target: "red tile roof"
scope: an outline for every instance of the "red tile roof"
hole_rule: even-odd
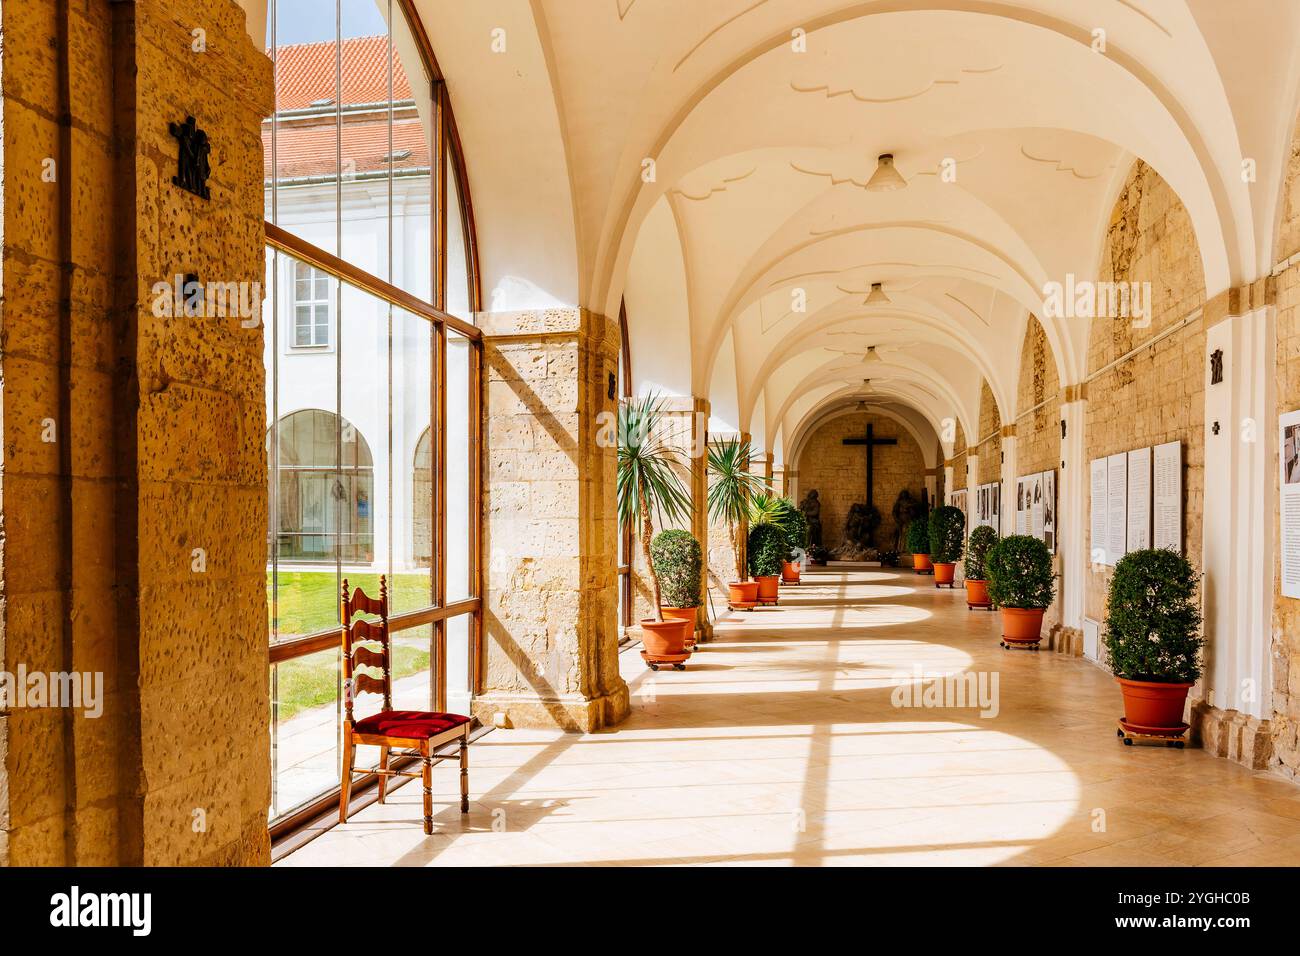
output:
[[[342,158],[345,172],[363,173],[387,170],[389,153],[410,155],[391,160],[395,172],[430,167],[430,147],[420,120],[413,115],[394,117],[391,148],[388,139],[388,112],[378,111],[371,115],[350,120],[345,115],[342,127]],[[336,167],[337,116],[332,109],[314,118],[281,122],[276,132],[276,171],[272,169],[270,124],[263,125],[264,172],[268,180],[274,173],[278,179],[332,176]],[[315,101],[335,99],[336,43],[325,42],[279,47],[276,52],[277,72],[277,109],[281,111],[307,108]],[[342,66],[341,97],[343,105],[388,102],[388,37],[347,38],[341,45]],[[413,94],[395,52],[392,57],[394,101],[410,100]]]

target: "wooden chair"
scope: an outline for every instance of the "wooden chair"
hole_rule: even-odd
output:
[[[389,776],[422,777],[424,833],[432,835],[432,765],[444,758],[435,756],[437,749],[459,739],[461,813],[468,813],[468,749],[471,718],[449,713],[392,709],[391,658],[386,577],[380,576],[380,599],[369,598],[360,587],[350,594],[346,578],[342,585],[342,648],[344,672],[345,718],[343,728],[344,753],[340,803],[340,823],[347,823],[353,773],[376,773],[379,777],[378,801],[384,804]],[[355,696],[364,693],[382,694],[383,708],[378,713],[356,720],[352,709]],[[379,765],[371,770],[353,770],[356,745],[377,745],[380,749]],[[419,759],[421,766],[420,772],[389,769],[390,757]],[[378,620],[352,619],[357,614],[377,614]],[[377,668],[383,677],[376,677],[357,668]],[[378,644],[378,651],[366,645]]]

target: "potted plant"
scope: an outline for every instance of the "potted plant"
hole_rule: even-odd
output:
[[[677,453],[660,441],[655,434],[662,419],[662,402],[652,394],[639,400],[628,400],[619,405],[616,485],[619,519],[638,533],[653,592],[654,618],[641,620],[645,659],[653,665],[658,662],[677,663],[685,652],[685,641],[692,624],[678,620],[666,620],[662,612],[662,589],[652,556],[653,516],[676,523],[689,522],[691,513],[690,497],[674,469]]]
[[[982,525],[972,530],[968,539],[964,564],[964,574],[968,608],[992,608],[992,602],[988,594],[986,566],[989,551],[997,543],[998,535],[991,526]]]
[[[1055,585],[1050,552],[1042,541],[1031,536],[1013,535],[1002,539],[990,550],[986,562],[989,595],[1000,609],[1003,631],[1003,646],[1032,646],[1039,642],[1044,611],[1055,597]]]
[[[777,524],[765,523],[754,527],[749,531],[748,546],[748,559],[749,571],[757,583],[757,602],[762,603],[776,603],[778,598],[778,586],[781,567],[789,552],[789,542],[785,532]]]
[[[929,519],[929,553],[934,568],[935,588],[945,585],[954,587],[956,562],[963,556],[965,540],[965,515],[959,508],[944,504],[933,511]]]
[[[729,605],[734,608],[751,609],[757,600],[758,583],[747,581],[743,542],[740,535],[740,525],[748,516],[750,498],[761,486],[761,480],[748,471],[751,454],[749,441],[732,438],[709,445],[707,465],[709,474],[708,509],[711,521],[726,523],[736,565],[737,579],[728,583]]]
[[[1117,562],[1109,588],[1105,642],[1111,667],[1123,691],[1125,721],[1129,729],[1159,735],[1181,734],[1186,728],[1183,718],[1188,691],[1201,675],[1200,653],[1203,645],[1200,629],[1202,619],[1197,600],[1197,575],[1189,562],[1173,550],[1153,549],[1130,552]]]
[[[929,540],[928,513],[922,513],[913,519],[908,525],[906,537],[907,548],[913,557],[914,573],[920,574],[927,573],[932,573],[933,569],[929,554]]]
[[[807,558],[810,565],[820,567],[825,566],[830,557],[830,552],[824,547],[820,545],[811,545],[807,551]]]
[[[782,583],[791,584],[798,584],[801,576],[802,563],[805,559],[808,545],[809,526],[806,517],[787,497],[782,499],[786,506],[784,526],[790,545],[789,555],[783,563],[781,575]]]
[[[701,546],[690,532],[679,529],[668,529],[660,532],[653,540],[651,551],[653,567],[661,585],[661,614],[665,620],[678,620],[688,622],[689,628],[686,638],[686,647],[693,647],[695,642],[695,627],[701,599],[701,588],[703,560]]]

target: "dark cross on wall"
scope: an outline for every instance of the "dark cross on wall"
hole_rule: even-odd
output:
[[[866,449],[866,503],[870,506],[874,505],[873,494],[874,464],[874,447],[879,446],[897,445],[897,438],[875,438],[874,433],[874,425],[868,422],[865,436],[841,439],[843,445],[864,445]]]

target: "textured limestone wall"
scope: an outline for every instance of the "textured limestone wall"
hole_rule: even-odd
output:
[[[970,448],[971,453],[977,454],[980,462],[979,479],[981,483],[996,480],[994,476],[1000,475],[1002,444],[1002,423],[994,396],[988,384],[984,382],[982,386],[979,410],[979,425],[978,434],[974,441],[978,444]],[[1007,530],[1004,517],[1004,531]]]
[[[1201,568],[1203,490],[1204,486],[1203,428],[1204,393],[1203,362],[1205,334],[1203,322],[1195,322],[1093,380],[1086,387],[1086,460],[1175,440],[1183,442],[1184,552],[1195,568]],[[1088,368],[1092,374],[1175,324],[1205,302],[1202,262],[1190,219],[1174,192],[1149,166],[1136,162],[1113,210],[1105,242],[1100,281],[1151,282],[1152,317],[1148,327],[1140,328],[1127,318],[1093,320],[1088,344]],[[1084,614],[1102,621],[1111,568],[1089,565]],[[1085,513],[1084,528],[1090,527],[1090,515]]]
[[[255,864],[269,860],[266,824],[270,781],[265,584],[266,463],[261,329],[240,319],[154,315],[151,286],[196,272],[202,281],[262,282],[263,263],[260,122],[271,106],[271,64],[246,35],[243,13],[229,0],[139,0],[135,4],[72,3],[67,22],[59,22],[57,5],[37,0],[5,0],[0,42],[4,148],[4,270],[0,278],[0,374],[3,380],[3,667],[102,673],[105,687],[104,715],[95,719],[78,710],[15,709],[0,719],[0,859],[12,863]],[[212,138],[210,200],[174,187],[177,146],[167,127],[191,114]],[[72,126],[60,130],[60,74],[66,71]],[[196,51],[194,29],[202,29],[206,47]]]
[[[959,423],[957,423],[952,457],[945,461],[945,466],[953,468],[952,490],[961,490],[967,487],[967,474],[968,450],[966,436]]]
[[[812,433],[801,452],[798,465],[800,497],[815,489],[819,492],[824,545],[833,549],[844,541],[844,523],[851,504],[865,501],[866,459],[865,445],[843,445],[843,439],[864,437],[868,423],[872,424],[876,438],[896,438],[898,445],[875,447],[873,501],[883,517],[875,539],[882,550],[893,547],[895,529],[892,508],[899,491],[907,487],[918,499],[924,487],[925,467],[922,450],[908,431],[891,418],[864,413],[851,413],[828,420]]]
[[[479,323],[484,330],[485,552],[489,572],[485,602],[484,693],[474,700],[474,712],[485,724],[545,726],[585,732],[620,722],[628,713],[628,690],[618,673],[618,647],[616,569],[618,529],[615,501],[616,451],[612,430],[601,427],[615,414],[616,402],[607,392],[608,375],[618,367],[618,322],[581,309],[557,309],[533,312],[483,314]]]
[[[1022,347],[1016,407],[1022,411],[1016,421],[1017,469],[1022,476],[1060,467],[1060,383],[1057,368],[1047,336],[1039,320],[1031,316]]]

